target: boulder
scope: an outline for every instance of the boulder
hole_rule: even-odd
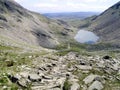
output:
[[[67,79],[63,77],[61,77],[61,78],[57,80],[56,85],[60,86],[58,85],[62,86],[60,87],[63,88],[65,80]]]
[[[67,69],[69,72],[73,72],[76,68],[75,68],[71,66],[71,67]]]
[[[22,79],[18,81],[17,84],[22,87],[25,87],[26,89],[27,85],[27,81],[24,79]]]
[[[86,65],[86,62],[82,60],[78,63],[80,63],[80,65]]]
[[[92,74],[88,76],[83,80],[85,84],[87,84],[92,83],[95,78],[99,76],[98,75],[94,75]]]
[[[89,85],[91,86],[87,89],[90,90],[102,90],[104,88],[101,82],[97,81],[95,81],[91,84],[93,85]]]
[[[21,72],[19,73],[21,77],[26,78],[28,77],[29,73],[27,72]]]
[[[83,65],[82,65],[75,66],[79,69],[84,70],[91,70],[93,68],[91,66]]]
[[[120,76],[117,76],[116,78],[119,82],[120,80]]]
[[[74,52],[69,52],[67,55],[67,59],[70,60],[76,59],[76,55],[78,55]]]
[[[22,78],[21,75],[17,74],[13,76],[19,80]]]
[[[70,90],[80,90],[80,85],[77,83],[73,83]]]
[[[29,80],[33,82],[41,81],[41,77],[39,75],[35,74],[29,74],[28,77]]]

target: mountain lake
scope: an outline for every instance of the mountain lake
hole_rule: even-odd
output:
[[[74,38],[76,41],[80,43],[93,44],[97,42],[99,38],[96,34],[90,31],[84,30],[79,30],[75,37]]]

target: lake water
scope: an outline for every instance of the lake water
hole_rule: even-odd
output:
[[[75,37],[74,37],[76,41],[82,43],[93,44],[97,42],[99,38],[99,37],[92,32],[84,30],[80,30],[76,35]]]

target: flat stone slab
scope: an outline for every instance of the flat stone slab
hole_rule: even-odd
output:
[[[101,82],[97,81],[94,81],[90,87],[89,86],[88,90],[102,90],[104,88]]]
[[[89,83],[93,82],[93,81],[97,76],[98,78],[98,75],[94,75],[92,74],[88,76],[83,80],[85,83],[85,84],[89,84]]]
[[[39,75],[35,74],[29,74],[28,77],[28,79],[32,81],[32,82],[41,81],[41,77]]]
[[[26,84],[27,81],[23,79],[22,79],[18,81],[17,84],[22,87],[27,87],[27,82]]]
[[[20,74],[23,78],[27,78],[29,74],[29,72],[21,72]]]
[[[91,66],[83,65],[78,65],[77,68],[83,70],[91,70],[93,68]]]

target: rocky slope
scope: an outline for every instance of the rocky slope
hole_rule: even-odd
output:
[[[37,13],[35,13],[28,11],[12,0],[1,0],[0,3],[0,90],[120,90],[120,51],[111,51],[104,51],[89,52],[83,49],[82,46],[75,45],[66,47],[59,47],[58,50],[41,50],[37,47],[38,51],[32,51],[34,48],[34,46],[39,46],[40,45],[46,47],[53,47],[57,44],[65,42],[71,39],[73,31],[69,28],[68,29],[69,25],[63,25],[64,22],[54,21],[46,18]],[[30,50],[26,50],[26,48],[33,48]],[[16,46],[20,46],[21,47],[16,47]],[[25,47],[25,49],[22,48]]]
[[[101,56],[97,55],[93,56],[82,55],[78,53],[74,52],[69,52],[69,53],[63,56],[61,56],[54,54],[50,54],[50,53],[45,55],[39,56],[36,57],[35,55],[29,56],[27,57],[33,60],[31,65],[20,65],[15,68],[20,71],[16,73],[13,73],[13,71],[9,71],[8,75],[7,77],[12,81],[10,82],[16,83],[20,86],[19,88],[31,90],[119,90],[120,88],[120,82],[119,84],[120,78],[120,59],[116,57],[112,58],[111,56]],[[12,87],[7,86],[6,85],[6,89],[10,88]],[[1,87],[4,88],[5,88],[5,87]]]
[[[74,32],[71,28],[72,27],[67,26],[67,27],[59,22],[60,21],[51,20],[37,13],[29,11],[24,8],[17,3],[13,0],[0,0],[0,43],[16,46],[20,46],[23,47],[25,46],[30,47],[37,46],[41,46],[49,48],[52,48],[59,44],[70,40],[71,39]]]
[[[15,47],[7,46],[1,46],[0,44],[0,90],[119,90],[120,88],[120,52],[118,51],[104,51],[88,52],[82,49],[77,49],[76,47],[72,46],[73,47],[67,49],[65,48],[58,51],[47,52],[45,51],[38,51],[36,52],[26,51],[23,49]]]
[[[120,2],[116,3],[116,4],[112,6],[104,12],[98,16],[94,21],[93,19],[91,26],[90,25],[89,29],[94,31],[99,37],[100,35],[101,40],[106,43],[110,43],[119,45],[120,43]]]

